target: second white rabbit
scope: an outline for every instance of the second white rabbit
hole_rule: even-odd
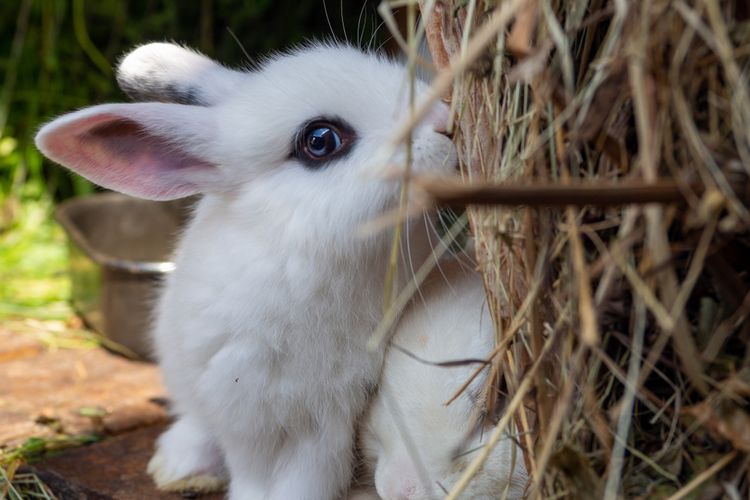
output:
[[[441,497],[454,486],[481,447],[485,445],[492,426],[480,423],[484,400],[482,394],[487,369],[449,406],[444,405],[462,386],[479,365],[472,363],[440,367],[422,361],[443,362],[486,359],[494,346],[494,332],[480,275],[453,258],[440,263],[440,268],[433,271],[397,326],[385,363],[379,391],[361,425],[361,445],[375,491],[363,487],[349,499],[428,500]],[[461,498],[488,500],[502,498],[517,499],[522,497],[527,478],[522,451],[510,436],[505,436],[493,450],[484,466],[469,484]]]

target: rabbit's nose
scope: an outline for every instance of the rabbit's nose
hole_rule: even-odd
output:
[[[448,131],[448,124],[450,117],[450,107],[443,102],[439,102],[434,105],[425,118],[425,122],[430,125],[435,132],[451,137],[452,133]]]

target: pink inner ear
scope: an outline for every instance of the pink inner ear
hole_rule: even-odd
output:
[[[46,155],[103,187],[139,197],[156,200],[168,200],[184,197],[200,192],[216,170],[215,166],[186,152],[176,141],[171,141],[151,132],[138,122],[112,113],[101,113],[77,118],[65,117],[44,127],[40,133],[37,141],[40,148]]]

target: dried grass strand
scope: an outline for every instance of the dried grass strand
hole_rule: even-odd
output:
[[[486,443],[476,457],[475,457],[445,498],[445,500],[455,500],[463,492],[470,481],[483,466],[486,460],[508,427],[512,415],[522,406],[524,398],[531,388],[533,381],[533,376],[542,364],[542,361],[550,351],[556,336],[557,335],[550,335],[545,343],[540,355],[535,362],[530,368],[518,389],[506,407],[506,411],[488,438]]]

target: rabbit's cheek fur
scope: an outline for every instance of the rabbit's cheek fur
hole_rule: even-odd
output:
[[[397,182],[368,179],[353,172],[339,172],[334,164],[324,171],[310,172],[296,165],[290,165],[269,173],[236,193],[224,196],[222,203],[213,203],[220,213],[216,218],[231,218],[244,227],[250,227],[281,246],[303,251],[310,261],[321,259],[335,261],[339,259],[348,260],[352,253],[357,253],[365,261],[379,261],[386,241],[391,236],[388,231],[367,238],[356,236],[362,225],[376,217],[386,209],[396,206],[399,186]],[[419,248],[427,228],[415,227],[409,235]],[[362,199],[369,200],[363,207]],[[363,272],[370,267],[357,270]],[[291,267],[285,264],[284,269]]]

